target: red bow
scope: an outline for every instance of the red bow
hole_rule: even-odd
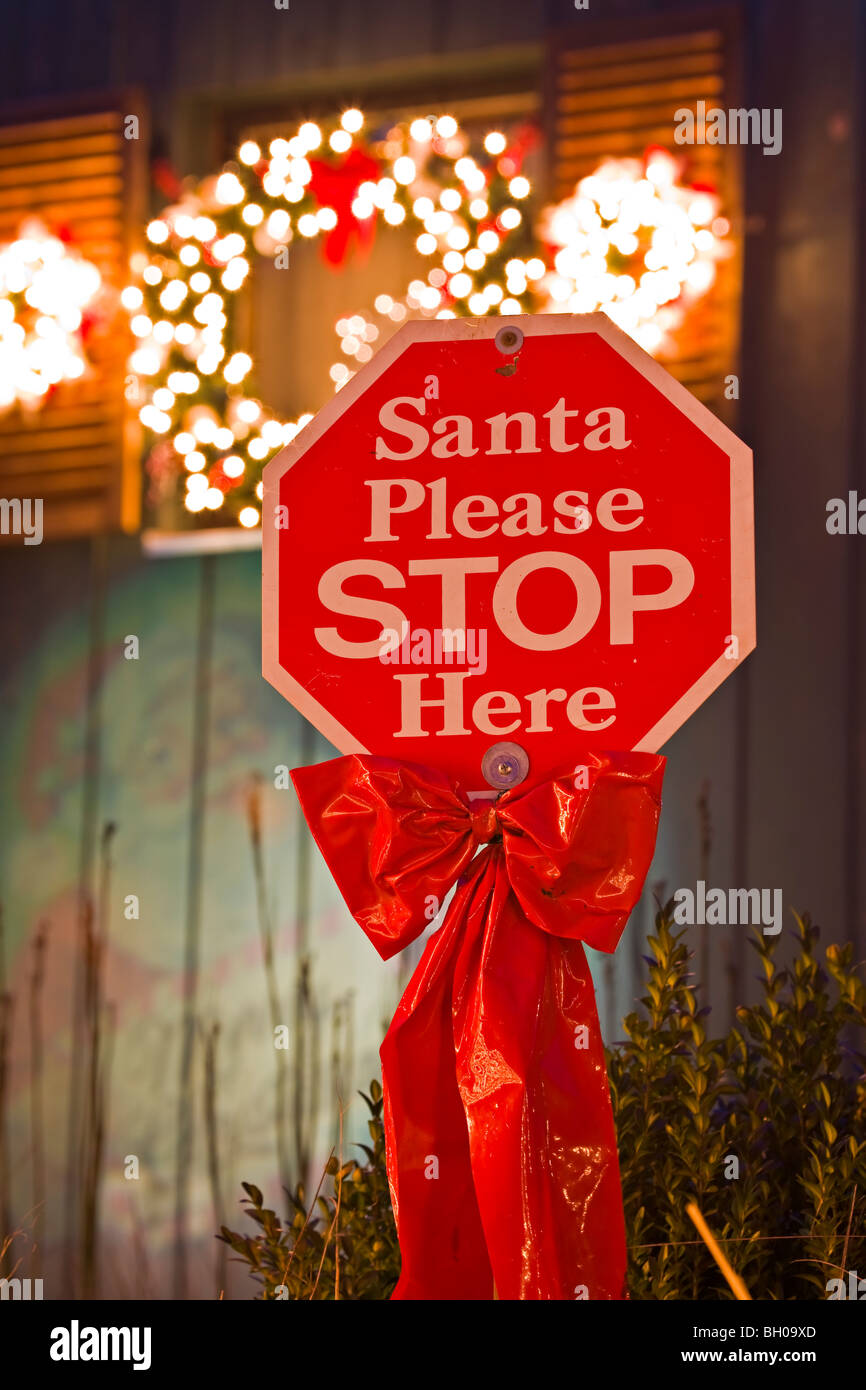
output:
[[[540,142],[540,129],[534,122],[527,122],[522,125],[515,134],[514,138],[500,157],[496,166],[505,178],[510,179],[520,173],[524,161],[528,153]]]
[[[654,851],[665,758],[644,753],[586,754],[584,776],[568,773],[504,793],[497,801],[466,802],[439,772],[381,757],[352,755],[292,773],[304,814],[350,910],[383,958],[391,957],[421,934],[456,881],[458,886],[441,928],[431,937],[381,1047],[388,1169],[402,1257],[397,1299],[490,1299],[495,1285],[502,1299],[617,1299],[624,1296],[625,1238],[615,1133],[593,987],[582,943],[613,952],[640,893]]]
[[[326,260],[333,266],[339,265],[344,261],[352,234],[356,234],[360,248],[369,248],[375,231],[375,213],[368,218],[358,219],[351,210],[359,186],[366,181],[378,181],[381,166],[378,161],[357,147],[353,147],[338,165],[319,159],[309,160],[312,175],[308,187],[320,207],[329,206],[337,213],[337,223],[324,239],[323,252]]]

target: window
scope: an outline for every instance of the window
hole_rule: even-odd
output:
[[[134,529],[138,522],[140,481],[137,440],[128,420],[123,388],[129,344],[117,297],[127,277],[131,235],[136,233],[143,219],[142,180],[144,132],[136,139],[125,139],[123,105],[119,102],[68,114],[20,121],[0,127],[0,245],[16,241],[27,220],[34,218],[98,269],[104,288],[85,342],[86,370],[82,378],[60,382],[37,409],[24,409],[17,403],[0,413],[0,494],[5,498],[42,498],[44,538],[74,537],[111,529]],[[140,100],[131,109],[141,111]]]
[[[674,141],[675,112],[704,100],[708,107],[735,107],[737,30],[726,12],[697,30],[683,29],[684,18],[635,22],[633,40],[610,42],[608,25],[578,24],[553,39],[550,47],[547,115],[551,192],[556,201],[570,194],[579,180],[593,171],[605,158],[641,157],[649,145],[659,145],[683,157],[688,181],[710,184],[719,194],[733,233],[733,257],[721,263],[715,285],[689,313],[677,335],[675,356],[661,361],[700,399],[724,416],[732,409],[724,394],[725,376],[737,370],[741,273],[739,150],[734,146],[700,144],[677,146]]]

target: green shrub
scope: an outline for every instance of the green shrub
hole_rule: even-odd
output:
[[[863,1140],[866,1096],[862,1047],[866,1020],[866,991],[852,964],[853,947],[828,946],[823,966],[817,955],[818,929],[806,918],[795,918],[798,950],[790,968],[776,968],[777,936],[752,939],[761,971],[762,996],[758,1005],[739,1007],[735,1026],[725,1039],[711,1039],[689,975],[689,953],[664,911],[656,919],[642,1014],[631,1014],[624,1022],[627,1040],[609,1053],[609,1071],[617,1123],[630,1256],[629,1281],[632,1297],[642,1299],[712,1299],[732,1296],[685,1210],[694,1200],[754,1299],[825,1298],[827,1281],[850,1268],[866,1269],[866,1144]]]
[[[732,1298],[732,1294],[685,1211],[695,1201],[754,1299],[824,1299],[828,1280],[851,1268],[866,1274],[866,1083],[862,1048],[866,1021],[866,989],[856,973],[852,946],[826,948],[823,965],[817,955],[818,929],[806,918],[796,918],[797,955],[789,968],[776,968],[777,937],[753,939],[761,971],[761,1001],[737,1010],[737,1022],[726,1037],[711,1040],[689,969],[690,954],[667,909],[656,917],[643,1008],[624,1019],[625,1041],[607,1052],[618,1134],[629,1249],[629,1289],[634,1300]],[[399,1273],[399,1256],[386,1176],[381,1085],[373,1080],[367,1101],[371,1145],[363,1145],[365,1163],[328,1161],[322,1188],[308,1208],[301,1187],[291,1196],[292,1212],[286,1225],[264,1205],[261,1192],[247,1183],[245,1209],[261,1232],[247,1237],[223,1228],[221,1234],[261,1287],[260,1297],[302,1299],[383,1299],[389,1297]]]
[[[327,1163],[320,1189],[308,1206],[302,1184],[288,1194],[292,1209],[285,1225],[274,1211],[264,1207],[262,1192],[251,1184],[243,1183],[247,1198],[243,1206],[262,1233],[245,1237],[223,1226],[217,1238],[227,1243],[261,1286],[261,1299],[388,1299],[399,1276],[400,1258],[388,1187],[382,1114],[383,1100],[381,1083],[372,1080],[369,1095],[361,1093],[369,1111],[368,1127],[371,1144],[361,1145],[366,1161],[362,1164],[354,1159],[342,1164],[333,1155]]]

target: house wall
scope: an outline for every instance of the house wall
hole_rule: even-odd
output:
[[[16,999],[10,1113],[14,1213],[31,1206],[32,1053],[26,1013],[34,934],[43,919],[51,932],[44,1000],[48,1246],[69,1234],[67,1099],[77,1088],[69,1004],[78,967],[82,889],[99,890],[102,828],[114,823],[107,897],[110,939],[104,992],[116,1009],[105,1199],[105,1275],[138,1223],[145,1226],[155,1287],[171,1279],[179,1146],[192,1144],[187,1198],[191,1283],[212,1286],[214,1212],[207,1177],[199,1036],[183,1090],[179,1081],[194,964],[196,1011],[205,1024],[219,1021],[219,1110],[223,1205],[232,1215],[241,1178],[277,1191],[272,1120],[273,1057],[245,803],[252,775],[261,776],[268,900],[277,939],[279,988],[294,1042],[298,963],[309,954],[321,1057],[314,1156],[323,1157],[332,1138],[336,1103],[330,1060],[334,1008],[352,992],[352,1043],[341,1033],[337,1048],[344,1089],[366,1083],[376,1067],[376,1047],[397,996],[399,965],[383,966],[346,914],[300,823],[292,792],[274,788],[274,767],[321,759],[331,751],[259,677],[259,557],[254,553],[161,560],[142,558],[134,538],[0,551],[0,899],[4,903],[8,981]],[[864,476],[864,11],[854,1],[752,0],[743,9],[743,104],[783,109],[783,153],[745,152],[745,272],[739,430],[756,455],[758,650],[670,742],[663,823],[650,882],[662,893],[705,877],[718,886],[782,888],[786,907],[811,911],[833,939],[854,939],[864,955],[863,539],[826,535],[826,500],[866,488]],[[231,0],[157,0],[147,6],[73,0],[8,10],[0,73],[5,102],[61,97],[90,89],[138,87],[147,93],[155,147],[184,172],[204,172],[225,152],[220,143],[236,112],[302,98],[324,107],[358,100],[378,84],[426,94],[490,80],[542,82],[543,48],[553,31],[579,40],[582,27],[603,19],[627,34],[630,17],[674,11],[690,22],[698,7],[595,2],[586,14],[569,5],[442,0],[407,5],[293,0],[287,12]],[[752,988],[745,931],[717,928],[692,935],[719,1027]],[[648,892],[614,961],[597,964],[599,999],[609,1040],[638,992],[640,957],[653,906]],[[121,1174],[126,1155],[139,1155],[143,1174],[133,1193]],[[123,917],[126,895],[140,895],[140,919]],[[125,637],[140,637],[139,660],[123,659]],[[712,826],[708,851],[698,803],[703,796]],[[364,1129],[356,1104],[349,1132]]]

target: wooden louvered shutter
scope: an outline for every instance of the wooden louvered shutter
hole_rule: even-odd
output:
[[[145,138],[125,140],[121,109],[107,109],[0,125],[0,244],[14,241],[25,218],[36,217],[53,233],[66,229],[73,245],[99,269],[104,283],[114,292],[105,298],[113,313],[92,332],[86,345],[89,368],[82,380],[61,383],[41,408],[30,413],[16,406],[0,416],[0,497],[42,498],[45,541],[115,529],[134,529],[139,520],[140,498],[137,431],[124,401],[125,366],[130,346],[126,319],[116,297],[128,278],[131,233],[141,222]]]
[[[708,107],[736,107],[734,75],[737,69],[736,30],[729,21],[690,29],[688,16],[681,16],[676,29],[671,20],[646,23],[629,40],[612,42],[603,31],[577,25],[556,39],[551,48],[549,94],[550,180],[554,201],[563,200],[603,159],[642,156],[649,145],[660,145],[683,160],[687,179],[713,185],[721,196],[722,212],[731,222],[734,256],[720,263],[716,284],[688,315],[677,336],[675,358],[660,358],[672,373],[718,413],[726,416],[732,407],[724,397],[724,377],[737,371],[741,274],[740,153],[736,146],[698,144],[679,146],[674,143],[674,113],[703,99]]]

